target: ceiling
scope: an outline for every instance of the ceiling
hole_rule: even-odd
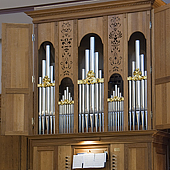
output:
[[[166,3],[170,3],[170,0],[162,0]]]

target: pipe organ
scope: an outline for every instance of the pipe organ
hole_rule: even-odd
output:
[[[55,95],[55,90],[54,85],[55,87],[54,72],[54,66],[50,66],[50,45],[46,45],[46,60],[42,60],[42,77],[39,77],[39,82],[38,86],[39,90],[39,127],[38,125],[39,130],[39,134],[55,134]]]
[[[122,95],[118,86],[116,85],[115,85],[113,93],[111,96],[111,98],[108,98],[108,131],[123,131],[124,129],[124,97],[122,97]]]
[[[15,152],[19,160],[17,169],[67,169],[72,170],[72,157],[78,153],[91,153],[89,157],[97,153],[107,153],[106,165],[103,170],[119,169],[126,170],[166,169],[168,157],[169,137],[168,130],[170,126],[169,105],[170,77],[168,71],[168,52],[169,36],[168,31],[170,26],[169,17],[170,6],[159,9],[151,10],[161,4],[160,0],[123,0],[89,1],[59,3],[55,9],[49,8],[26,12],[33,19],[35,35],[35,43],[31,42],[32,25],[7,23],[2,25],[2,81],[2,97],[1,130],[2,135],[16,135],[20,144],[12,142],[23,151],[13,149],[11,157]],[[34,57],[32,57],[32,44],[34,44]],[[35,82],[30,79],[35,76]],[[93,159],[89,161],[95,163]]]
[[[73,133],[74,123],[74,101],[72,100],[71,93],[69,91],[69,87],[66,87],[66,90],[64,90],[64,94],[62,96],[62,100],[58,103],[59,105],[59,133]]]
[[[83,132],[81,133],[88,132],[100,132],[104,131],[104,104],[103,106],[104,98],[104,92],[103,94],[104,88],[104,80],[102,77],[102,70],[99,70],[99,53],[95,51],[95,39],[94,37],[90,37],[90,50],[88,49],[85,50],[85,69],[82,69],[82,80],[78,80],[79,92],[79,132]]]
[[[144,59],[144,54],[140,54],[140,42],[141,41],[137,40],[135,42],[135,57],[136,61],[132,61],[132,69],[131,76],[133,77],[129,77],[127,78],[129,87],[129,128],[131,130],[138,130],[143,129],[141,130],[146,130],[148,129],[148,125],[147,106],[147,71],[144,70],[145,66]],[[137,128],[136,126],[137,124]]]

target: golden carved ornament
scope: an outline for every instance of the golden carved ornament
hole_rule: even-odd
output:
[[[147,76],[142,76],[141,77],[142,73],[139,69],[139,68],[135,70],[133,74],[135,75],[132,77],[128,77],[127,80],[130,81],[137,81],[146,80],[147,78]]]
[[[107,101],[110,102],[119,102],[124,101],[124,97],[113,96],[115,97],[111,98],[108,98]]]
[[[73,101],[66,99],[63,101],[58,102],[58,105],[69,105],[74,104],[74,101]]]
[[[78,84],[91,84],[100,83],[104,83],[104,78],[98,79],[100,78],[95,78],[95,74],[91,69],[87,74],[87,78],[82,80],[78,80]]]
[[[56,83],[50,83],[51,79],[50,81],[50,77],[49,79],[48,76],[45,76],[43,79],[43,84],[39,84],[36,86],[40,87],[44,87],[44,88],[48,87],[52,87],[53,86],[54,88],[55,84]]]

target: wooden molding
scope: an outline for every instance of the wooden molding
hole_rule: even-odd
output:
[[[155,85],[164,84],[165,83],[169,83],[170,81],[170,76],[166,76],[168,77],[164,77],[156,79],[155,80]]]
[[[156,144],[168,144],[169,142],[170,134],[167,133],[162,131],[156,131],[153,135],[153,143]]]
[[[166,3],[161,0],[155,0],[153,4],[153,8],[158,8],[158,7],[166,5]]]
[[[134,12],[138,11],[149,10],[152,8],[153,0],[125,0],[127,1],[122,0],[118,0],[116,1],[107,2],[101,3],[91,4],[85,5],[81,5],[69,7],[59,8],[43,10],[39,10],[30,12],[26,12],[26,14],[32,18],[33,18],[33,23],[41,23],[46,22],[59,21],[73,19],[73,18],[76,19],[84,18],[101,16],[108,15],[119,14],[129,12]]]

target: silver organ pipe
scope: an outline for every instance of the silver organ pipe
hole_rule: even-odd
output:
[[[40,87],[39,90],[39,134],[41,134],[42,127],[41,129],[42,125],[42,123],[41,119],[42,121],[41,115],[42,117],[42,87]],[[42,77],[39,77],[39,84],[42,84]]]
[[[51,134],[55,133],[55,91],[54,84],[55,86],[54,75],[54,67],[52,66],[50,66],[50,45],[46,45],[46,60],[42,60],[42,77],[39,77],[39,82],[38,86],[39,90],[39,127],[38,125],[39,130],[39,134],[47,134],[51,133]],[[41,111],[41,115],[40,113]]]
[[[95,39],[94,37],[90,37],[90,50],[88,49],[85,50],[85,69],[82,69],[82,80],[78,80],[79,88],[79,132],[84,132],[84,129],[86,129],[86,132],[90,132],[88,131],[94,132],[94,127],[96,132],[104,130],[104,124],[103,117],[104,119],[103,106],[104,99],[103,86],[104,88],[103,83],[102,74],[102,70],[99,70],[99,53],[95,51]],[[80,119],[81,116],[81,121]]]
[[[135,65],[135,61],[132,61],[132,77],[128,77],[129,85],[129,127],[130,125],[129,129],[132,130],[132,123],[133,125],[133,130],[147,130],[148,126],[147,113],[147,73],[145,70],[144,54],[140,54],[140,41],[136,39],[135,44],[136,63]],[[131,119],[131,115],[132,113],[132,117]],[[137,119],[137,123],[136,121]]]
[[[81,85],[80,85],[82,89],[82,96],[80,96],[82,104],[82,109],[81,107],[82,111],[82,117],[81,115],[82,119],[82,131],[84,134],[84,127],[86,124],[86,131],[88,131],[88,120],[89,106],[89,95],[86,91],[85,93],[85,90],[88,91],[89,93],[89,87],[86,87],[86,89],[85,89],[85,85],[83,84]],[[82,69],[82,80],[86,79],[85,78],[86,70],[84,69]],[[86,100],[86,112],[85,109],[85,98]],[[85,118],[84,116],[85,113]],[[80,106],[80,103],[79,104]],[[81,125],[81,122],[80,123]]]
[[[115,84],[114,89],[115,89],[111,95],[110,97],[112,98],[108,98],[108,131],[123,131],[124,127],[124,96],[123,98],[121,91],[120,93],[120,89],[117,84],[116,86]]]
[[[59,133],[73,133],[74,123],[74,101],[72,101],[71,93],[69,91],[69,87],[66,87],[66,90],[64,90],[64,95],[63,93],[61,101],[57,104],[59,104]]]
[[[133,130],[135,130],[135,116],[136,118],[135,113],[135,99],[136,95],[134,94],[136,94],[135,87],[135,81],[132,81],[132,110],[133,124]],[[135,63],[133,60],[132,65],[132,76],[135,70]]]

